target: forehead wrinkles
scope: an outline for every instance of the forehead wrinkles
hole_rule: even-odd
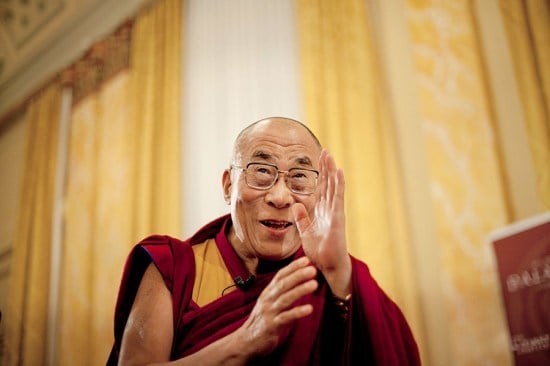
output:
[[[272,163],[287,162],[307,166],[313,166],[318,156],[315,156],[316,151],[312,151],[312,148],[302,144],[288,144],[282,145],[269,141],[255,140],[250,145],[242,147],[236,157],[241,160],[240,163],[246,163],[252,161],[263,161]]]
[[[305,129],[297,128],[302,126],[287,125],[284,130],[271,126],[256,126],[248,131],[244,131],[235,143],[233,154],[234,162],[243,162],[243,160],[249,160],[255,157],[266,159],[268,155],[276,160],[284,159],[284,158],[304,164],[304,159],[309,160],[311,165],[315,163],[322,149],[311,135]]]

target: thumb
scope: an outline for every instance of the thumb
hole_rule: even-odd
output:
[[[309,217],[306,209],[304,205],[300,203],[295,203],[291,208],[292,213],[294,217],[294,220],[300,234],[301,236],[306,231],[311,224],[311,221]]]

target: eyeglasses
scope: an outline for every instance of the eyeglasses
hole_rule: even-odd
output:
[[[287,171],[280,171],[276,165],[252,162],[247,164],[246,168],[236,165],[230,167],[242,170],[245,174],[245,182],[249,187],[260,190],[267,190],[274,186],[279,177],[279,173],[285,174],[285,182],[288,188],[294,193],[306,195],[314,193],[316,188],[319,172],[313,169],[297,168],[292,168]]]

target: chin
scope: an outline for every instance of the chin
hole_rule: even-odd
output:
[[[260,252],[259,255],[260,255],[262,259],[272,261],[278,261],[286,259],[294,255],[298,249],[299,249],[300,245],[293,245],[295,246],[282,248],[283,250],[274,251],[270,250],[265,250]]]

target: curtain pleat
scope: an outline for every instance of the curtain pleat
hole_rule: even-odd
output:
[[[180,169],[180,146],[181,60],[182,40],[181,0],[167,0],[159,2],[136,20],[132,34],[131,57],[131,85],[135,141],[134,152],[139,168],[135,170],[136,206],[134,232],[143,236],[153,232],[161,232],[178,236],[181,230]]]
[[[541,203],[541,210],[550,210],[550,66],[550,2],[546,0],[534,0],[510,1],[500,0],[500,4],[508,37],[514,63],[516,77],[524,110],[528,137],[536,173],[538,192]]]
[[[94,92],[80,100],[73,110],[71,126],[65,212],[64,250],[61,292],[60,338],[57,351],[60,365],[96,365],[105,363],[113,340],[113,317],[115,300],[124,263],[131,247],[145,236],[155,233],[179,236],[181,222],[180,202],[180,119],[181,1],[163,0],[155,2],[139,14],[132,25],[129,68],[97,86]]]
[[[3,365],[37,365],[44,364],[47,356],[46,344],[48,309],[53,209],[53,203],[58,142],[61,98],[61,89],[57,83],[53,83],[29,103],[26,115],[28,122],[28,132],[23,182],[17,227],[14,241],[7,314],[4,318],[6,322],[6,341]]]
[[[59,326],[60,332],[57,353],[58,365],[94,365],[104,363],[112,337],[112,320],[118,282],[125,257],[137,237],[132,236],[131,229],[133,207],[132,186],[132,152],[129,138],[131,127],[128,99],[128,72],[122,72],[108,82],[104,83],[99,90],[80,101],[72,110],[64,220],[64,237],[61,284]]]
[[[297,13],[303,81],[306,122],[318,135],[322,144],[334,154],[337,164],[343,168],[346,179],[346,211],[348,244],[352,254],[367,262],[372,271],[382,286],[402,307],[419,338],[421,338],[419,309],[415,295],[416,287],[403,205],[401,180],[397,162],[393,125],[389,113],[373,40],[364,0],[340,1],[321,1],[299,0],[297,4]]]

